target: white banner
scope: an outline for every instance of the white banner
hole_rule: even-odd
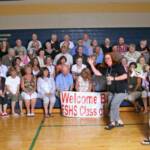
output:
[[[88,117],[92,118],[97,117],[102,117],[103,115],[104,110],[103,108],[105,101],[105,95],[104,93],[90,92],[75,92],[65,91],[60,94],[61,102],[62,114],[67,117]]]

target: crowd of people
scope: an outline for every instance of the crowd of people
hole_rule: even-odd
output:
[[[77,41],[73,42],[67,33],[62,41],[55,33],[51,35],[50,39],[43,43],[39,40],[37,33],[33,33],[31,39],[26,48],[20,38],[16,39],[16,46],[12,48],[9,44],[9,41],[2,41],[0,45],[0,115],[3,117],[8,116],[7,109],[8,101],[11,101],[11,112],[13,116],[24,115],[23,109],[24,103],[27,111],[27,116],[35,116],[34,109],[36,104],[37,98],[41,98],[43,101],[44,113],[45,117],[51,116],[54,105],[56,101],[56,97],[60,97],[60,92],[65,91],[92,92],[103,92],[107,91],[109,93],[110,113],[110,123],[105,129],[112,129],[117,124],[117,126],[123,126],[123,122],[119,115],[119,108],[121,103],[125,99],[131,102],[135,107],[136,112],[143,111],[143,113],[148,113],[148,100],[150,96],[149,90],[150,86],[149,82],[150,80],[150,51],[147,39],[140,39],[138,46],[132,43],[126,44],[124,37],[119,37],[117,42],[113,44],[108,36],[104,41],[98,41],[86,33]],[[16,102],[19,102],[19,113],[15,109]],[[140,102],[140,98],[143,102],[142,106]]]

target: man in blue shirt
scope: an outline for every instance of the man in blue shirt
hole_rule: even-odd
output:
[[[73,78],[71,74],[70,73],[70,69],[68,65],[63,65],[62,68],[62,74],[61,72],[58,76],[57,74],[56,81],[56,88],[58,92],[67,91],[72,91],[73,89]]]

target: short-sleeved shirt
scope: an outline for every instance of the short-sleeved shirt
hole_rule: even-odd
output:
[[[10,76],[6,78],[6,83],[5,83],[8,87],[9,85],[10,91],[14,94],[16,94],[18,86],[20,85],[20,80],[19,76],[17,76],[14,78],[13,78]]]
[[[112,84],[111,85],[107,85],[107,89],[109,92],[116,93],[126,93],[128,90],[128,82],[126,78],[125,80],[117,81],[112,81]],[[126,74],[126,72],[124,68],[121,64],[115,64],[111,67],[103,68],[100,69],[100,71],[103,75],[107,76],[108,74],[114,77],[120,76],[121,75]]]
[[[89,91],[89,87],[90,83],[89,80],[85,80],[80,76],[79,75],[78,80],[79,86],[77,90],[79,92],[88,92]]]
[[[61,91],[69,91],[71,86],[73,85],[73,78],[71,74],[70,73],[66,75],[63,75],[62,73],[60,74],[56,77],[56,85],[57,89],[59,89]]]

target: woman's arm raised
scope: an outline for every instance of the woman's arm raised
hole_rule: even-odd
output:
[[[98,70],[95,68],[93,59],[89,57],[88,60],[87,60],[90,65],[93,72],[96,76],[101,76],[102,75],[99,70]]]

